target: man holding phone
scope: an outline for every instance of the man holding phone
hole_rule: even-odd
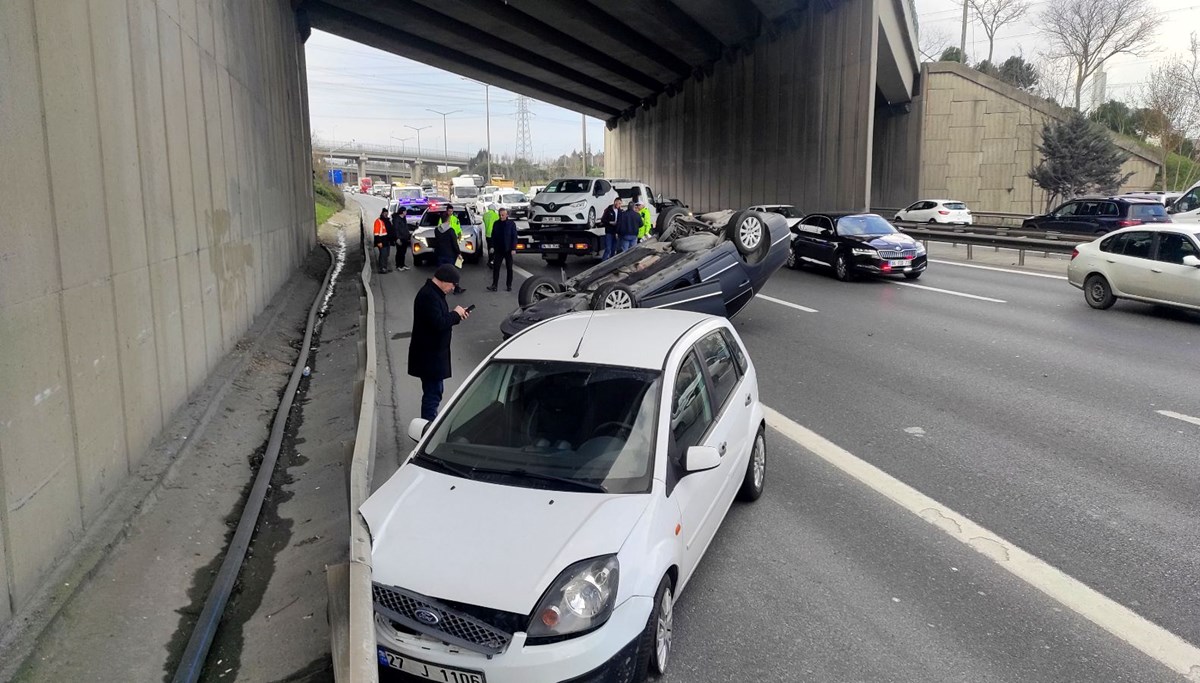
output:
[[[420,378],[422,387],[421,417],[431,421],[436,417],[444,389],[444,380],[452,376],[450,347],[453,327],[469,317],[470,310],[457,305],[452,311],[446,301],[446,295],[455,289],[460,279],[460,272],[451,264],[443,264],[438,267],[434,274],[419,291],[414,301],[413,326],[409,351],[409,375]]]

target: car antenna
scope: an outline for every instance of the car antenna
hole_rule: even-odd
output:
[[[577,347],[572,357],[577,358],[579,357],[582,344],[595,313],[593,308],[584,329],[581,334]]]

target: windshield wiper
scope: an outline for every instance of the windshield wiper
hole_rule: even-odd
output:
[[[447,473],[466,479],[472,479],[471,472],[472,468],[467,468],[427,454],[423,452],[420,452],[412,458],[410,462],[427,464],[431,465]]]
[[[575,479],[521,469],[514,469],[510,470],[479,467],[470,467],[471,474],[477,473],[514,476],[569,485],[587,491],[607,493],[607,489],[601,484]]]

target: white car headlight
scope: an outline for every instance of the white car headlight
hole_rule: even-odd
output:
[[[527,632],[530,638],[561,636],[592,630],[607,621],[613,610],[619,579],[619,564],[615,554],[574,563],[562,572],[552,584],[535,611]]]
[[[864,248],[853,248],[852,251],[853,255],[870,256],[877,255],[878,252],[874,249]]]
[[[566,206],[565,208],[570,209],[577,209],[582,208],[587,205],[587,200],[579,200],[581,201],[574,202]]]

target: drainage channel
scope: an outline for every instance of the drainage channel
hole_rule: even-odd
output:
[[[176,683],[194,683],[199,680],[208,654],[246,557],[281,450],[290,413],[301,381],[307,371],[313,340],[317,336],[336,282],[346,260],[346,244],[344,231],[340,231],[337,254],[322,245],[330,257],[330,265],[309,311],[304,336],[291,373],[274,416],[262,460],[223,560],[192,631],[172,681]]]

